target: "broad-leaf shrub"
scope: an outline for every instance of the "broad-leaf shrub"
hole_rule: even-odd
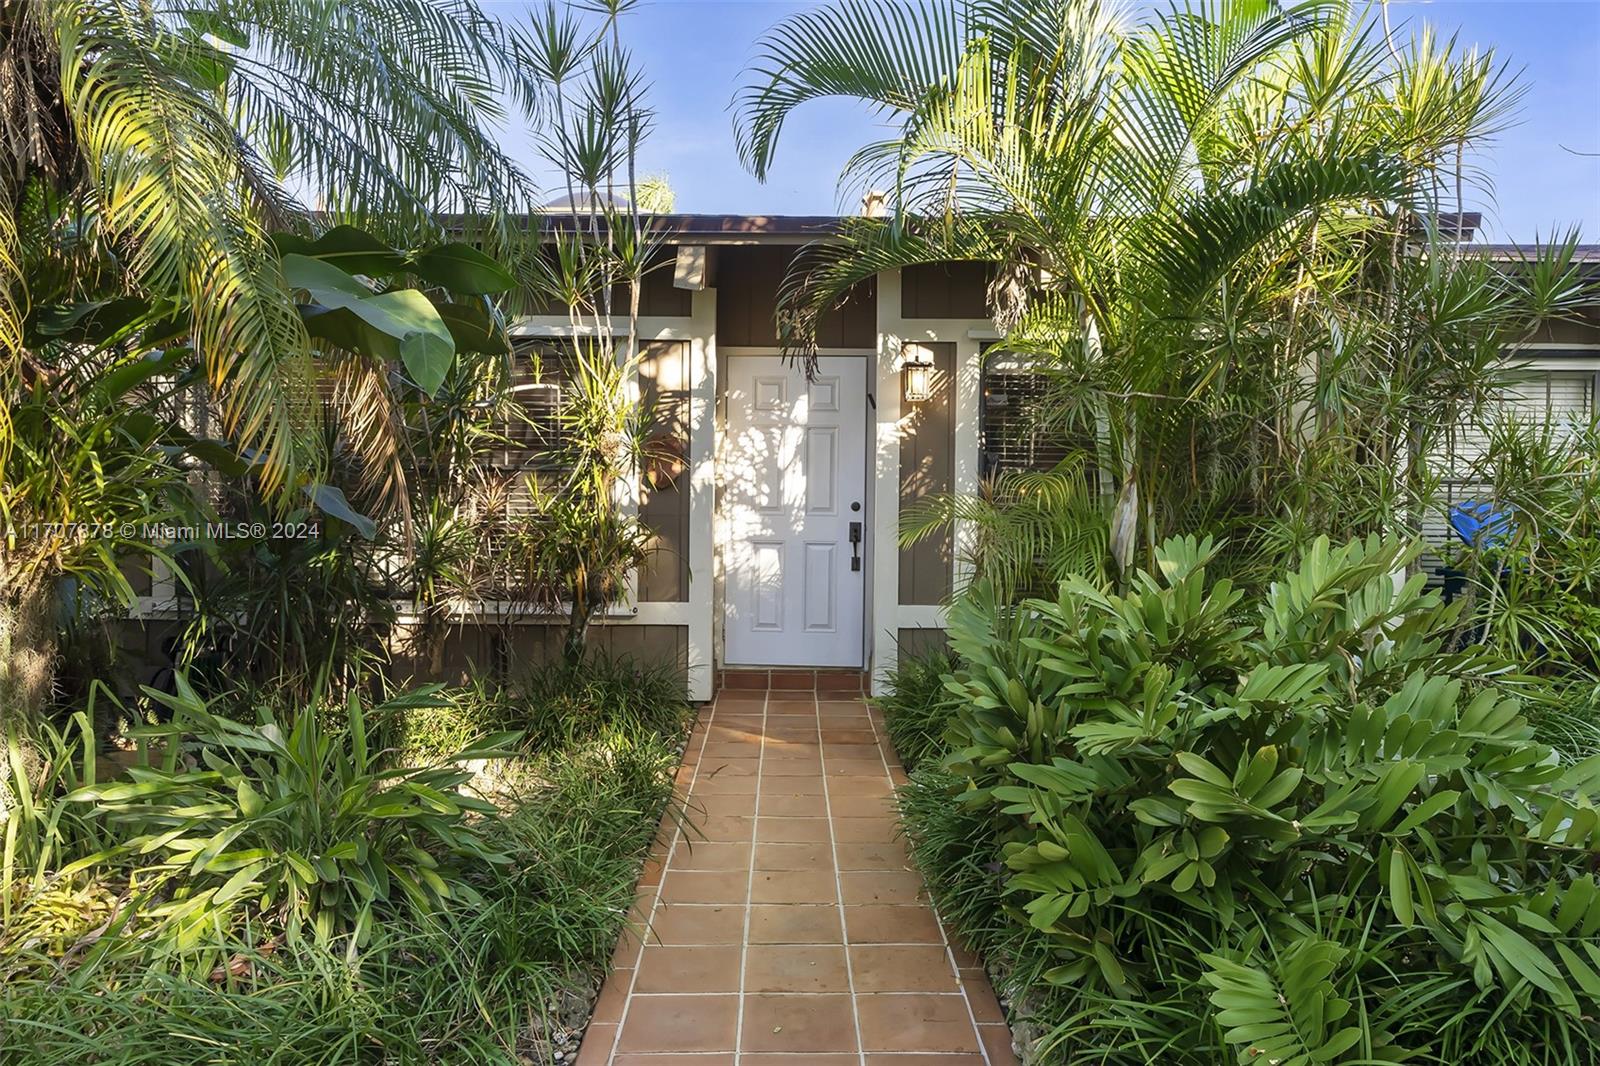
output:
[[[1076,1008],[1047,1044],[1045,1061],[1218,1062],[1230,1047],[1242,1062],[1491,1062],[1590,1061],[1600,1009],[1600,819],[1591,798],[1600,780],[1600,759],[1571,764],[1534,739],[1496,662],[1474,651],[1450,653],[1442,645],[1454,611],[1425,589],[1422,575],[1398,581],[1414,550],[1375,538],[1333,549],[1324,538],[1256,603],[1205,573],[1213,543],[1172,539],[1157,552],[1158,572],[1136,574],[1124,595],[1069,578],[1054,599],[1001,608],[974,594],[952,611],[951,639],[964,663],[947,684],[965,702],[951,726],[948,765],[963,781],[958,800],[993,816],[1008,911],[1048,937],[1057,960],[1047,979],[1077,995]],[[1504,1057],[1490,1050],[1494,1040],[1556,1058]]]
[[[130,767],[127,781],[81,788],[66,798],[86,805],[113,826],[120,843],[67,869],[125,862],[134,881],[156,897],[143,913],[162,922],[177,949],[194,946],[250,909],[297,936],[309,930],[320,944],[350,933],[352,946],[366,943],[376,919],[403,901],[424,914],[448,900],[477,900],[458,865],[465,861],[502,862],[507,860],[485,842],[481,817],[495,814],[494,806],[462,789],[473,775],[455,762],[504,755],[518,739],[515,733],[489,737],[434,766],[387,768],[367,742],[366,713],[352,692],[343,723],[331,729],[316,707],[302,708],[287,726],[268,707],[260,710],[261,725],[249,725],[213,714],[179,674],[176,696],[145,690],[173,710],[171,722],[130,731],[162,752],[163,764]],[[440,703],[439,686],[430,686],[373,709],[386,714]]]

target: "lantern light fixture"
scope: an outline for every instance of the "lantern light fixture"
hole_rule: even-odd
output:
[[[918,352],[907,356],[902,364],[903,386],[904,399],[908,403],[921,403],[930,399],[932,394],[932,378],[933,364]]]

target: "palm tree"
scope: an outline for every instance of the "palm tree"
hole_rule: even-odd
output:
[[[316,380],[326,370],[363,402],[340,429],[371,471],[391,470],[395,448],[388,369],[381,360],[332,351],[309,335],[273,240],[352,223],[408,249],[438,243],[447,212],[491,247],[504,232],[501,217],[531,202],[531,183],[499,149],[496,129],[508,97],[536,118],[538,81],[518,63],[519,38],[469,0],[183,0],[154,7],[138,0],[0,0],[0,393],[0,471],[0,703],[34,704],[48,669],[53,578],[73,571],[124,587],[116,543],[77,545],[23,527],[53,521],[160,520],[154,501],[180,475],[166,458],[172,410],[152,405],[147,389],[109,391],[103,384],[134,373],[148,349],[173,346],[198,367],[208,409],[233,448],[251,459],[253,490],[285,507],[300,503],[327,467]],[[115,332],[88,342],[42,326],[49,315],[142,307]],[[17,665],[28,663],[28,695],[17,698]],[[182,365],[162,364],[182,381]]]
[[[1248,1],[1180,5],[1137,21],[1126,7],[1089,0],[841,0],[783,21],[763,38],[736,103],[736,131],[744,164],[763,179],[771,170],[786,117],[811,99],[854,97],[896,126],[896,135],[858,150],[841,181],[893,190],[890,220],[850,222],[836,241],[809,249],[786,282],[779,316],[790,348],[809,352],[816,318],[858,280],[885,269],[941,260],[995,261],[989,302],[1013,349],[1055,380],[1050,412],[1062,428],[1096,440],[1094,461],[1117,489],[1109,545],[1122,570],[1169,531],[1277,516],[1316,471],[1391,471],[1363,522],[1390,524],[1415,506],[1428,434],[1483,397],[1506,343],[1524,338],[1534,316],[1568,308],[1579,291],[1564,241],[1544,269],[1514,279],[1462,254],[1431,225],[1442,208],[1461,208],[1469,180],[1464,153],[1502,126],[1517,94],[1501,65],[1424,33],[1404,49],[1345,4]],[[1357,518],[1330,514],[1323,528]]]
[[[47,194],[90,227],[88,235],[113,252],[122,273],[110,283],[123,291],[178,300],[192,318],[191,343],[203,366],[224,428],[239,446],[261,456],[260,482],[269,495],[296,486],[317,462],[307,338],[267,233],[349,221],[411,244],[438,231],[440,211],[478,213],[526,204],[527,180],[500,151],[489,125],[500,116],[503,89],[533,100],[507,32],[470,0],[436,4],[413,0],[184,0],[155,9],[134,0],[0,0],[0,123],[9,165],[0,177],[0,377],[13,386],[26,358],[20,325],[31,304],[17,224],[30,199]]]

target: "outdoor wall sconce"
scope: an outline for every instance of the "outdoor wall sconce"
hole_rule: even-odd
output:
[[[907,356],[902,365],[904,400],[909,403],[920,403],[931,399],[933,364],[919,353]]]

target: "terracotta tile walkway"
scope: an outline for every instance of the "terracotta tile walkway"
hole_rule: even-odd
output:
[[[890,792],[905,777],[883,735],[879,714],[857,698],[779,691],[727,692],[700,714],[679,779],[690,795],[691,827],[665,833],[642,881],[636,917],[649,920],[649,936],[625,935],[580,1051],[578,1066],[1001,1066],[1016,1063],[995,995],[976,960],[948,940],[897,833]]]

